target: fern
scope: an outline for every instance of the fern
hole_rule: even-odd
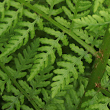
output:
[[[109,82],[110,74],[110,61],[109,57],[110,53],[109,37],[110,33],[109,31],[110,17],[110,4],[109,0],[44,0],[40,1],[30,0],[2,0],[0,3],[0,92],[1,98],[0,109],[5,110],[44,110],[109,110],[110,106],[110,80]]]

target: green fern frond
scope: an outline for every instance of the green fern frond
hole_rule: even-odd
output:
[[[51,66],[49,66],[43,69],[45,70],[41,71],[40,70],[40,74],[36,75],[33,81],[32,79],[30,82],[30,85],[34,88],[39,88],[46,87],[52,82],[48,81],[46,81],[54,75],[52,73],[48,73],[54,68]]]
[[[3,100],[7,102],[8,103],[5,103],[2,107],[2,109],[8,109],[6,110],[12,109],[12,110],[16,108],[18,110],[20,110],[20,105],[24,103],[24,97],[15,87],[11,87],[11,90],[13,94],[14,92],[15,96],[11,95],[10,96],[6,95],[2,96]]]
[[[3,64],[9,63],[12,59],[13,57],[12,56],[6,57],[6,56],[2,58],[4,59],[1,59],[1,62],[5,63]]]
[[[36,21],[36,22],[39,28],[37,29],[43,30],[43,20],[40,16],[35,13],[32,13],[28,10],[24,9],[24,13],[23,14],[27,17],[33,19],[35,23],[35,19]]]
[[[33,110],[35,109],[28,107],[30,106],[22,105],[21,106],[22,110],[26,110],[24,109],[29,110]]]
[[[85,95],[87,96],[91,96],[92,98],[92,99],[87,101],[82,104],[82,107],[85,107],[85,110],[91,110],[95,109],[102,110],[109,110],[107,106],[108,103],[110,103],[110,99],[102,94],[101,92],[96,92],[96,91],[92,89],[93,90],[88,91]]]
[[[18,49],[23,45],[25,45],[28,41],[29,37],[29,33],[32,40],[35,35],[35,31],[34,26],[35,25],[37,21],[37,17],[34,22],[30,23],[31,22],[19,22],[18,27],[19,25],[19,29],[15,29],[14,32],[15,32],[15,36],[12,36],[8,42],[8,43],[5,47],[5,48],[4,52],[0,55],[0,59],[3,58],[3,57],[8,55],[14,52]],[[29,29],[26,30],[24,29],[25,27]]]
[[[110,85],[109,87],[110,83],[109,77],[110,75],[110,59],[108,59],[108,63],[106,67],[106,71],[105,71],[103,76],[101,80],[101,84],[102,88],[106,88],[106,90],[110,91]]]
[[[14,58],[15,63],[17,71],[18,71],[18,73],[21,71],[28,69],[31,67],[34,60],[34,57],[39,46],[39,39],[35,39],[32,44],[31,42],[31,45],[26,47],[28,48],[23,50],[23,55],[20,53],[18,53],[18,58]]]
[[[60,44],[59,43],[59,38],[63,36],[58,36],[60,37],[55,40],[51,39],[43,38],[40,39],[41,43],[46,45],[47,44],[51,46],[51,49],[56,49],[58,54],[59,54],[60,57],[62,54],[62,49]],[[44,51],[45,49],[44,50],[42,49],[40,50]]]
[[[25,82],[27,81],[19,80],[19,83],[23,88],[29,95],[30,99],[35,101],[36,104],[41,108],[43,105],[44,107],[44,102],[42,102],[42,100],[38,97],[38,93],[39,94],[41,90],[40,89],[36,90],[35,89],[35,88],[28,87],[30,86]]]
[[[61,57],[63,57],[63,59],[67,61],[72,63],[72,67],[73,66],[77,65],[80,73],[83,73],[84,72],[84,68],[85,68],[83,65],[83,63],[80,58],[79,58],[75,56],[67,55],[65,54]],[[73,74],[73,77],[77,77],[75,78],[76,80],[78,76],[77,75],[77,74]],[[70,69],[74,68],[75,71],[75,68],[73,67]],[[74,71],[72,72],[74,73]],[[71,60],[70,61],[70,59],[71,59]],[[66,66],[66,65],[65,64],[65,66]],[[75,75],[77,76],[74,76]]]
[[[92,44],[94,38],[93,37],[93,36],[88,37],[90,36],[87,34],[89,34],[86,30],[78,29],[73,29],[73,32],[82,39],[85,40],[86,43],[88,44]]]
[[[19,7],[17,11],[14,11],[10,10],[12,11],[8,10],[4,13],[6,14],[4,15],[7,16],[2,19],[1,20],[2,24],[1,22],[0,29],[0,33],[1,31],[0,35],[3,35],[5,31],[5,34],[7,31],[8,33],[11,28],[16,26],[17,21],[21,18],[22,14],[22,9],[24,8],[20,6],[20,5],[19,3]]]
[[[57,1],[51,0],[46,0],[46,1],[50,6],[50,8],[45,7],[44,5],[37,4],[33,5],[44,12],[44,13],[50,15],[48,16],[53,16],[51,15],[55,16],[61,13],[62,11],[62,9],[61,8],[57,9],[53,9],[54,5],[55,5],[65,0],[55,0]]]
[[[42,89],[42,91],[43,99],[44,99],[46,103],[44,107],[42,107],[42,109],[46,109],[51,110],[51,109],[55,110],[56,109],[63,110],[65,108],[62,106],[64,102],[63,100],[56,97],[55,98],[51,98],[50,93],[48,92],[44,89]],[[57,105],[56,106],[56,104],[57,104]]]
[[[79,100],[79,99],[76,91],[74,90],[72,85],[68,85],[70,86],[70,89],[65,88],[67,89],[63,89],[67,91],[65,95],[65,101],[64,105],[65,103],[65,108],[68,109],[72,110],[70,109],[76,109],[77,104],[78,106]],[[69,107],[68,105],[69,103]],[[73,94],[74,94],[74,95],[73,96]]]
[[[7,75],[8,74],[6,74],[2,71],[0,71],[0,77],[1,77],[0,81],[1,89],[0,87],[1,91],[1,96],[5,90],[5,85],[7,89],[7,92],[10,92],[11,90],[11,82]]]
[[[43,6],[39,4],[35,4],[34,6],[39,8],[37,9],[41,9],[45,14],[49,14],[49,8],[48,8],[43,5]]]
[[[57,74],[61,74],[56,76],[53,78],[53,82],[54,81],[51,85],[52,87],[51,91],[52,89],[52,98],[55,97],[55,96],[60,90],[64,88],[64,86],[69,84],[70,80],[69,72],[63,69],[58,69],[53,71],[55,72],[53,73]]]
[[[72,20],[74,17],[72,13],[66,6],[62,6],[62,8],[63,10],[70,20]]]
[[[76,54],[77,52],[79,56],[83,57],[84,56],[85,61],[89,63],[93,62],[92,61],[92,55],[91,54],[87,54],[86,50],[85,52],[83,48],[79,48],[78,46],[75,46],[75,44],[70,44],[70,46],[71,50],[75,52]]]
[[[29,87],[29,85],[25,82],[27,81],[19,80],[19,83],[23,88],[31,97],[32,99],[34,95],[38,95],[39,94],[41,90],[40,89],[35,91],[34,88]]]
[[[63,1],[65,0],[55,0],[57,1],[51,0],[46,0],[47,3],[51,6],[53,6]]]
[[[100,39],[102,38],[98,39],[99,36],[104,36],[103,32],[104,34],[104,31],[101,31],[101,33],[99,28],[99,30],[95,30],[94,33],[90,33],[86,31],[88,30],[77,29],[73,29],[73,32],[83,40],[85,40],[86,43],[96,47],[99,48],[100,44],[102,43],[102,39]],[[94,36],[96,37],[93,37]]]
[[[33,66],[31,70],[30,77],[27,79],[30,80],[33,78],[34,78],[34,76],[38,74],[40,70],[42,70],[50,64],[53,64],[55,61],[55,57],[56,59],[55,54],[55,50],[57,50],[57,52],[59,55],[60,57],[62,54],[62,49],[60,44],[58,43],[59,39],[57,38],[56,40],[44,38],[41,38],[40,41],[42,44],[49,45],[47,46],[43,46],[38,48],[38,51],[43,53],[39,53],[39,54],[35,56],[36,59]]]
[[[75,28],[87,27],[86,28],[86,29],[90,29],[91,31],[96,29],[99,28],[104,28],[102,27],[107,26],[105,25],[110,23],[110,19],[109,14],[107,11],[100,11],[99,14],[101,15],[96,15],[96,14],[91,16],[91,15],[86,16],[88,17],[83,17],[80,19],[76,19],[72,20],[77,24],[75,24]]]
[[[55,60],[55,56],[53,51],[51,47],[47,46],[43,47],[41,47],[37,50],[42,52],[45,51],[44,53],[41,53],[35,56],[35,59],[33,67],[32,66],[30,77],[29,76],[28,81],[34,78],[35,76],[36,75],[42,70],[48,66],[48,65],[53,64]],[[48,59],[51,58],[51,60]]]
[[[37,0],[39,1],[31,0],[1,0],[0,3],[0,92],[1,98],[0,109],[13,110],[54,110],[104,110],[109,110],[110,96],[110,64],[109,53],[110,55],[109,46],[109,36],[110,32],[109,31],[110,17],[109,0],[104,1],[104,0],[52,0]]]
[[[80,59],[74,56],[66,55],[61,56],[65,59],[63,60],[67,60],[67,62],[65,61],[66,62],[62,61],[57,63],[58,66],[62,68],[61,69],[57,69],[53,71],[53,72],[58,75],[54,76],[53,81],[55,81],[51,84],[52,88],[51,91],[52,89],[52,97],[53,97],[61,90],[66,86],[64,85],[68,85],[70,82],[70,78],[73,76],[75,80],[78,78],[78,72],[77,68],[80,70],[78,71],[82,73],[84,72],[84,68],[83,64]],[[76,68],[75,66],[77,65],[78,67]]]
[[[70,28],[70,22],[66,22],[68,21],[62,17],[57,16],[56,18],[55,16],[55,20],[66,27],[66,28]]]
[[[0,10],[1,8],[0,12],[1,16],[0,17],[1,19],[0,20],[4,18],[5,14],[5,11],[9,9],[10,5],[10,0],[6,0],[0,3]],[[6,6],[6,7],[5,8],[5,6]]]
[[[7,67],[8,70],[15,79],[24,77],[27,73],[25,72],[18,72],[9,67]]]
[[[29,35],[30,35],[31,39],[35,36],[35,31],[34,27],[36,23],[37,23],[40,29],[43,29],[43,27],[42,19],[38,18],[40,17],[38,16],[34,13],[29,12],[29,11],[24,9],[23,11],[23,7],[17,2],[17,3],[13,1],[11,1],[11,6],[17,8],[17,11],[11,11],[7,10],[5,13],[5,15],[6,17],[2,20],[1,21],[3,25],[0,25],[1,29],[1,39],[3,39],[3,37],[6,37],[2,35],[7,34],[11,34],[8,36],[11,36],[10,39],[7,44],[3,44],[5,45],[5,49],[2,52],[1,57],[0,55],[1,59],[6,56],[14,52],[19,48],[20,48],[23,43],[25,45],[27,43]],[[18,20],[19,21],[23,14],[27,17],[33,19],[34,21],[32,23],[23,21],[24,22],[19,22],[18,24]],[[14,28],[15,27],[14,31],[12,30],[11,31],[11,33],[5,33],[3,32],[8,32],[8,31],[13,28],[12,27]],[[25,28],[28,28],[26,31]],[[7,40],[9,39],[7,36]],[[19,29],[16,28],[20,27],[19,28]],[[24,14],[23,12],[24,10]],[[42,25],[40,25],[41,23]],[[14,35],[15,33],[15,37]]]
[[[77,0],[77,1],[76,0],[73,0],[73,3],[71,2],[71,0],[66,0],[66,2],[70,10],[69,11],[67,7],[64,6],[64,7],[62,7],[65,13],[71,20],[75,18],[79,18],[85,16],[89,14],[90,10],[88,10],[90,8],[91,5],[91,2],[90,1],[80,1],[80,0]],[[72,13],[74,13],[74,14],[68,14],[72,12]],[[69,12],[69,13],[66,12]],[[80,11],[80,14],[79,14]],[[73,5],[73,4],[75,4]],[[71,12],[70,11],[71,10]],[[83,11],[83,12],[82,11]],[[71,15],[71,16],[70,16]]]
[[[94,3],[94,9],[93,7],[94,14],[96,12],[100,5],[102,5],[102,3],[106,0],[95,0]]]
[[[59,16],[55,17],[55,20],[61,24],[62,25],[66,27],[66,28],[70,28],[74,26],[73,19],[78,18],[80,18],[84,16],[89,14],[90,11],[86,9],[88,9],[91,5],[91,2],[87,1],[78,1],[80,0],[76,1],[75,0],[72,2],[76,5],[74,7],[73,4],[72,5],[71,0],[66,0],[66,2],[68,6],[70,9],[70,11],[66,6],[62,6],[62,10],[63,9],[65,13],[72,22],[72,23],[69,21],[68,21],[62,17]],[[83,13],[77,14],[80,12],[81,12]],[[82,12],[83,10],[84,12]]]
[[[46,27],[44,27],[44,31],[49,34],[52,35],[53,35],[57,38],[59,39],[57,40],[61,40],[63,44],[63,45],[67,46],[68,44],[69,43],[66,35],[64,35],[64,33],[59,32],[61,31],[56,31],[53,29]]]

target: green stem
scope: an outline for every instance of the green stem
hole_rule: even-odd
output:
[[[87,86],[85,92],[86,93],[88,90],[95,89],[96,87],[95,88],[95,83],[99,83],[101,81],[101,77],[102,78],[105,71],[106,65],[107,64],[110,53],[110,39],[109,26],[107,26],[106,32],[103,38],[103,42],[102,43],[99,50],[98,55],[95,60],[94,65],[93,72],[92,70],[91,75]],[[89,99],[89,97],[85,97],[85,94],[84,94],[82,98],[81,97],[81,101],[78,107],[78,110],[83,110],[83,108],[81,108],[81,104]],[[104,90],[103,91],[104,93]]]
[[[22,4],[24,5],[31,9],[47,20],[59,28],[64,32],[68,34],[69,35],[80,44],[89,52],[95,56],[97,56],[96,51],[94,48],[87,44],[73,33],[73,32],[63,26],[59,23],[54,20],[43,12],[36,7],[31,5],[30,3],[26,2],[23,0],[16,0],[20,2],[20,3],[24,3]]]
[[[24,93],[25,98],[26,96],[27,98],[33,106],[35,109],[36,110],[41,110],[39,108],[34,101],[33,99],[32,101],[32,99],[23,89],[17,82],[13,77],[6,67],[0,62],[0,66],[2,69],[8,76],[11,80],[13,84],[18,88],[16,89],[20,89],[19,90],[23,95]]]
[[[105,89],[101,88],[100,91],[108,97],[110,98],[110,92]]]

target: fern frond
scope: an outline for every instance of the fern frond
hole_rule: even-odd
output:
[[[58,27],[62,30],[67,33],[74,39],[79,43],[81,43],[83,46],[84,47],[88,50],[90,50],[90,52],[95,55],[96,55],[96,54],[95,50],[88,45],[77,37],[75,34],[64,27],[59,23],[58,23],[54,20],[41,11],[41,10],[34,6],[34,8],[31,4],[24,2],[26,1],[18,0],[20,2],[25,4],[23,5],[25,5],[36,12],[44,18],[49,21],[53,24]],[[91,48],[92,49],[90,49],[90,48]]]
[[[80,19],[76,19],[72,20],[77,24],[75,24],[75,28],[87,27],[86,28],[86,29],[90,29],[91,31],[97,29],[97,28],[101,28],[101,29],[105,26],[107,26],[105,25],[110,23],[110,19],[109,14],[107,11],[100,11],[99,14],[101,15],[96,14],[98,15],[95,14],[91,16],[91,15],[86,16],[88,17],[83,17]]]
[[[19,83],[23,88],[31,97],[32,98],[34,97],[32,96],[39,94],[41,90],[40,89],[35,91],[36,90],[34,90],[30,87],[29,86],[26,82],[27,81],[19,80]]]
[[[1,61],[2,62],[5,64],[10,62],[11,61],[13,57],[12,56],[6,57],[6,56],[2,58]]]
[[[0,31],[0,35],[3,35],[4,33],[8,33],[11,28],[13,27],[14,28],[17,22],[21,17],[22,16],[23,6],[22,8],[20,4],[18,5],[20,6],[16,8],[18,8],[17,11],[8,10],[4,13],[6,17],[3,18],[5,19],[1,19]],[[16,5],[16,2],[15,3]]]
[[[37,9],[41,9],[45,14],[49,14],[49,8],[48,8],[43,5],[43,6],[39,4],[35,4],[34,6],[39,8]]]
[[[18,72],[9,67],[7,67],[8,70],[15,79],[24,77],[27,73],[25,72]]]
[[[70,83],[70,79],[73,75],[75,81],[78,77],[78,72],[77,68],[80,70],[78,71],[82,73],[84,72],[84,68],[83,64],[80,59],[74,56],[66,55],[61,56],[65,59],[63,60],[68,60],[64,62],[65,61],[58,62],[57,64],[60,68],[61,66],[61,69],[57,69],[53,71],[56,75],[57,74],[53,79],[53,81],[56,81],[51,84],[52,88],[51,91],[52,89],[52,97],[53,97],[61,90],[66,86],[64,85],[68,85]],[[75,66],[77,65],[78,67],[76,68]]]
[[[87,96],[91,96],[92,98],[92,99],[87,101],[82,104],[83,109],[85,106],[85,110],[91,110],[95,109],[102,110],[109,110],[109,108],[107,106],[108,103],[110,103],[110,99],[102,94],[101,92],[96,92],[96,91],[92,89],[93,90],[88,91],[85,95]]]
[[[55,0],[57,1],[51,0],[46,0],[47,3],[51,6],[53,6],[63,1],[65,0]]]
[[[36,75],[42,70],[49,65],[54,63],[55,59],[55,56],[53,51],[52,48],[47,46],[46,48],[46,46],[44,47],[42,49],[42,47],[38,49],[38,50],[42,52],[42,51],[46,51],[48,53],[41,53],[35,56],[36,59],[35,59],[33,67],[32,66],[30,77],[27,79],[29,80],[33,79],[35,76]],[[48,59],[51,58],[51,60]]]
[[[57,1],[51,0],[46,0],[46,1],[50,6],[50,8],[45,7],[44,5],[37,4],[33,5],[44,12],[44,13],[50,15],[48,16],[53,16],[51,15],[55,16],[61,13],[62,11],[62,9],[61,8],[55,9],[53,9],[54,5],[55,5],[65,0],[55,0]]]
[[[37,29],[43,30],[43,19],[38,15],[35,14],[37,13],[33,13],[28,10],[24,9],[24,13],[23,14],[27,17],[33,19],[34,21],[35,22],[36,22],[39,28]],[[35,20],[36,20],[37,21],[35,21]]]
[[[95,0],[94,3],[94,8],[93,9],[94,13],[95,13],[100,5],[102,5],[102,3],[106,0]]]
[[[34,57],[38,48],[39,44],[39,39],[35,39],[32,44],[31,42],[31,45],[26,47],[28,48],[23,50],[23,55],[20,53],[18,53],[18,58],[14,58],[15,63],[17,71],[18,71],[18,73],[22,71],[30,68],[31,67],[34,60]]]
[[[42,102],[42,100],[38,97],[38,93],[39,94],[41,90],[40,89],[36,90],[35,89],[35,88],[28,87],[30,86],[25,82],[27,81],[19,80],[19,83],[23,88],[29,95],[30,99],[35,101],[36,104],[41,108],[43,105],[44,107],[44,102]]]
[[[44,27],[44,31],[49,34],[52,35],[53,35],[57,38],[59,39],[57,40],[61,40],[63,44],[63,45],[67,46],[68,44],[69,43],[66,35],[64,35],[64,33],[59,32],[61,31],[56,31],[53,29],[46,27]]]
[[[21,106],[22,110],[26,110],[24,109],[29,110],[33,110],[35,109],[28,107],[30,106],[22,105]]]
[[[62,17],[57,16],[56,18],[55,16],[55,20],[67,28],[70,28],[70,22],[66,22],[68,21]]]
[[[15,88],[15,87],[11,87],[11,90],[13,94],[14,92],[15,96],[9,95],[11,96],[6,95],[2,96],[3,100],[8,102],[6,103],[2,106],[2,109],[8,109],[6,110],[12,109],[12,110],[16,108],[18,110],[20,110],[20,105],[24,103],[24,96],[19,92],[20,91]]]
[[[89,38],[88,32],[86,30],[78,29],[73,29],[73,32],[82,39],[85,40],[86,43],[88,44],[92,44],[93,40],[93,36],[90,36]]]
[[[64,99],[60,99],[56,97],[57,98],[51,98],[50,93],[48,92],[44,89],[42,89],[42,91],[43,99],[44,99],[46,103],[44,107],[42,109],[54,110],[58,109],[61,110],[65,110],[63,106],[64,101],[62,100]]]
[[[108,59],[108,63],[106,67],[106,69],[103,76],[101,80],[101,84],[102,88],[107,88],[105,89],[109,92],[110,90],[110,85],[109,87],[110,83],[109,77],[110,75],[110,59]],[[109,97],[109,93],[108,95],[106,93],[106,97],[107,96]]]
[[[11,90],[11,82],[7,75],[7,74],[0,70],[0,77],[1,77],[0,81],[1,89],[0,87],[1,91],[1,96],[5,90],[5,85],[7,89],[7,92],[10,92]]]
[[[29,23],[31,22],[19,22],[18,27],[19,25],[19,29],[16,29],[14,30],[16,35],[11,37],[6,46],[5,45],[5,50],[3,52],[0,56],[0,59],[3,58],[3,57],[8,55],[14,52],[21,47],[21,46],[26,44],[28,40],[29,36],[29,33],[32,40],[33,39],[35,35],[35,31],[34,26],[36,23],[38,19],[37,18],[33,21],[35,22]],[[29,29],[25,30],[25,27]]]
[[[60,57],[62,54],[62,49],[60,44],[59,43],[59,38],[55,40],[52,39],[42,38],[40,39],[41,43],[46,45],[47,44],[51,46],[51,49],[55,49],[54,48],[58,51],[57,52],[59,55]],[[43,51],[45,51],[45,49],[40,49]],[[61,35],[60,37],[62,37]],[[52,56],[51,55],[51,57],[52,57]]]
[[[54,110],[104,110],[109,110],[110,98],[109,100],[110,94],[110,61],[109,56],[110,52],[109,48],[109,36],[110,32],[109,31],[110,17],[109,0],[104,1],[104,0],[50,0],[9,0],[1,0],[0,3],[0,92],[1,98],[0,109],[13,110]]]
[[[0,2],[0,10],[1,8],[0,13],[1,16],[0,17],[1,19],[0,20],[4,18],[5,14],[5,11],[9,9],[10,5],[10,0],[6,0],[2,2]],[[6,6],[6,7],[5,8],[5,6]]]
[[[77,52],[79,56],[83,57],[84,56],[85,61],[89,63],[93,62],[92,61],[92,55],[91,54],[87,54],[86,50],[85,52],[83,48],[79,48],[78,46],[75,46],[75,44],[70,44],[70,46],[71,50],[75,52],[76,54]]]
[[[68,71],[61,69],[54,70],[54,73],[59,74],[61,74],[56,76],[53,78],[53,81],[56,81],[51,84],[52,88],[51,91],[52,89],[52,98],[56,96],[55,95],[61,90],[61,87],[63,89],[65,85],[68,85],[70,81],[70,77]],[[64,75],[64,73],[65,73],[65,74]]]
[[[74,90],[72,85],[68,85],[70,86],[67,88],[65,86],[64,90],[66,91],[65,97],[65,101],[64,105],[66,109],[76,109],[77,106],[79,102],[79,99],[76,91]],[[69,107],[68,105],[69,103]],[[74,94],[74,95],[73,96],[73,94]]]
[[[90,33],[86,31],[88,30],[77,29],[73,29],[73,32],[83,40],[86,40],[84,41],[88,44],[92,44],[91,45],[96,47],[99,48],[99,47],[102,42],[102,38],[98,39],[99,36],[104,36],[104,31],[101,31],[100,33],[100,28],[97,32],[97,29],[94,33]]]
[[[80,0],[77,0],[77,1],[76,0],[73,0],[73,3],[71,2],[71,0],[66,0],[66,2],[69,8],[69,9],[65,6],[62,7],[63,10],[64,10],[65,13],[71,21],[72,19],[74,19],[74,18],[80,18],[89,14],[90,10],[89,9],[91,5],[91,2],[90,1],[80,1]],[[72,14],[73,12],[74,14]],[[73,4],[75,4],[73,5]],[[71,9],[69,10],[69,9]],[[72,10],[70,11],[70,10]],[[82,12],[83,11],[83,12]]]
[[[55,51],[56,49],[60,57],[62,54],[62,49],[60,44],[58,43],[60,38],[60,35],[59,38],[56,39],[56,40],[44,38],[41,38],[40,41],[42,44],[49,45],[47,46],[43,46],[38,48],[38,52],[39,51],[43,53],[39,53],[39,54],[35,56],[36,59],[33,66],[31,70],[30,77],[27,79],[30,80],[33,78],[34,78],[34,76],[38,74],[40,70],[44,70],[42,69],[46,67],[49,65],[54,63],[56,57],[55,56]]]
[[[53,74],[52,73],[48,73],[54,68],[51,66],[49,66],[43,69],[45,70],[41,71],[40,70],[40,74],[35,76],[34,80],[30,81],[30,85],[34,88],[39,88],[46,87],[52,82],[48,81],[45,80],[47,80],[53,76]]]

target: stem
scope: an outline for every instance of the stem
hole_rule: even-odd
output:
[[[24,4],[22,5],[24,5],[29,8],[33,10],[34,11],[47,20],[59,28],[64,32],[68,34],[69,35],[80,44],[89,52],[95,56],[97,56],[96,50],[94,48],[87,44],[73,33],[73,32],[63,26],[59,23],[54,20],[43,12],[39,9],[38,8],[33,6],[29,3],[24,1],[25,0],[16,0],[19,2]]]
[[[20,89],[19,90],[23,95],[24,93],[25,98],[26,96],[27,98],[33,106],[35,109],[36,110],[41,110],[39,108],[34,101],[34,100],[31,99],[31,98],[23,89],[13,77],[6,67],[0,62],[0,66],[2,69],[8,76],[11,80],[13,84],[18,88],[16,89]]]
[[[95,83],[99,83],[101,81],[101,77],[102,78],[105,71],[106,65],[107,64],[110,53],[110,35],[109,30],[109,26],[108,24],[105,35],[104,36],[103,41],[101,45],[99,50],[98,55],[95,60],[94,65],[93,71],[92,72],[87,86],[85,92],[86,94],[87,91],[92,89],[96,88],[95,85]],[[82,98],[81,97],[81,101],[77,109],[79,110],[83,110],[83,108],[81,108],[81,104],[89,99],[89,97],[85,97],[85,93]],[[101,90],[106,93],[108,93],[104,91],[106,90]]]
[[[105,89],[101,88],[100,91],[108,97],[110,98],[110,92]]]

